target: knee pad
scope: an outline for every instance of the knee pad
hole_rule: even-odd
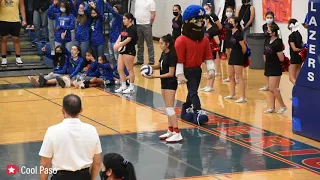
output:
[[[175,111],[173,107],[167,107],[166,110],[166,114],[170,117],[174,115],[175,113]]]

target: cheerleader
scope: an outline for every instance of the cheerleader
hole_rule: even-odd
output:
[[[223,29],[222,28],[222,25],[217,15],[212,11],[212,7],[211,3],[208,3],[203,6],[203,7],[205,10],[207,15],[210,15],[213,19],[213,20],[216,24],[219,30]]]
[[[237,100],[234,102],[239,103],[243,103],[247,102],[247,100],[245,92],[245,83],[243,77],[243,70],[245,62],[245,58],[244,55],[246,52],[246,46],[243,39],[243,34],[242,29],[240,23],[240,19],[236,17],[232,17],[229,21],[229,26],[231,30],[231,36],[229,41],[231,49],[230,59],[229,60],[228,64],[228,68],[230,83],[230,91],[229,95],[224,98],[229,100],[236,99],[235,92],[236,81],[235,78],[236,78],[238,82],[240,87],[241,97]]]
[[[136,51],[135,46],[137,43],[138,36],[137,33],[137,29],[135,24],[135,20],[134,16],[130,13],[126,13],[123,17],[123,24],[124,26],[121,33],[120,34],[118,39],[114,46],[114,49],[120,51],[120,54],[118,58],[118,70],[121,82],[121,85],[119,89],[115,90],[116,93],[122,93],[127,94],[132,93],[135,91],[134,86],[134,80],[135,78],[133,66],[135,55],[136,57]],[[126,82],[126,77],[124,71],[124,67],[128,70],[130,78],[130,84],[128,88],[127,89]]]
[[[270,36],[268,32],[269,27],[273,24],[277,25],[276,24],[274,21],[274,17],[275,17],[273,12],[270,11],[266,13],[265,18],[266,18],[266,22],[262,27],[262,29],[265,35],[265,40],[267,40],[271,37]],[[267,75],[266,78],[267,85],[259,89],[259,91],[268,91],[269,89],[268,80],[269,82]]]
[[[230,39],[232,32],[232,31],[229,26],[229,25],[228,21],[229,23],[230,18],[234,16],[234,8],[230,6],[226,8],[226,17],[227,17],[225,21],[223,21],[223,26],[226,33],[225,38],[225,39],[222,44],[223,44],[222,50],[223,49],[225,49],[225,51],[228,61],[230,58],[231,49],[230,44]],[[227,79],[223,80],[223,82],[230,82],[229,76]]]
[[[220,64],[219,51],[214,51],[214,47],[215,48],[220,46],[219,32],[217,27],[214,23],[213,19],[210,15],[206,15],[205,18],[205,25],[206,29],[205,36],[209,39],[211,46],[213,55],[213,59],[215,59],[215,65],[216,67],[220,67]],[[215,77],[212,78],[207,80],[207,83],[205,87],[201,89],[201,90],[205,92],[209,92],[213,90],[213,88]]]
[[[283,42],[278,36],[279,27],[277,25],[273,24],[269,27],[268,33],[269,31],[270,37],[269,39],[265,41],[264,49],[265,69],[264,75],[268,77],[269,91],[270,91],[269,96],[269,100],[270,106],[264,113],[275,113],[281,114],[287,110],[287,108],[283,101],[280,91],[279,87],[281,75],[282,75],[282,67],[280,63],[284,61],[283,46]],[[275,109],[275,99],[278,99],[277,100],[281,106],[279,110],[277,112]]]
[[[181,34],[181,30],[183,22],[182,23],[181,7],[181,6],[177,4],[173,6],[173,12],[174,18],[172,20],[172,35],[174,42]]]
[[[151,67],[154,69],[160,69],[160,75],[143,76],[150,79],[155,78],[161,78],[161,84],[162,94],[166,107],[166,112],[168,116],[168,131],[164,134],[159,137],[161,140],[165,140],[170,143],[171,142],[179,142],[183,139],[179,130],[178,125],[177,118],[175,113],[174,106],[176,90],[178,85],[175,75],[175,69],[177,62],[177,56],[174,48],[172,35],[168,34],[168,35],[162,37],[159,42],[159,45],[162,50],[163,51],[158,64]]]
[[[299,52],[303,50],[304,47],[302,37],[299,31],[299,24],[297,20],[295,19],[290,19],[288,23],[288,29],[291,30],[291,34],[289,36],[290,55],[291,59],[291,63],[289,67],[289,79],[294,85],[301,69],[302,61],[301,55],[300,57]]]

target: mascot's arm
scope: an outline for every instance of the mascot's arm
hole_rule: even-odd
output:
[[[214,63],[212,59],[213,59],[213,56],[211,50],[210,44],[208,39],[207,38],[205,39],[206,43],[205,46],[207,50],[204,53],[203,57],[203,61],[205,61],[206,67],[208,71],[208,78],[210,79],[214,77],[215,72],[215,68]]]
[[[186,60],[186,49],[185,42],[184,42],[182,37],[181,36],[177,38],[175,42],[175,48],[177,56],[178,62],[177,60],[176,71],[176,76],[179,82],[183,83],[187,82],[187,81],[184,75],[184,64]]]

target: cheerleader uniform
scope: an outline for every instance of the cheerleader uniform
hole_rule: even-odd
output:
[[[168,73],[169,73],[169,68],[172,67],[176,67],[177,61],[177,56],[175,50],[171,50],[167,53],[163,52],[161,56],[159,61],[160,65],[160,75],[162,75]],[[161,78],[161,89],[163,89],[176,90],[178,85],[177,79],[174,75],[173,77],[167,78]]]
[[[296,48],[302,49],[303,48],[303,44],[302,37],[299,31],[294,31],[296,32],[292,32],[289,36],[289,42],[290,52],[291,60],[290,58],[291,64],[302,64],[302,59],[300,55],[299,56],[299,52],[293,51],[293,50],[290,44],[292,41],[295,44]]]
[[[238,30],[233,34],[231,34],[229,42],[230,43],[231,51],[230,58],[228,64],[229,65],[235,65],[244,66],[244,55],[242,51],[242,48],[239,42],[242,41],[243,41],[243,34],[241,30]],[[232,33],[232,31],[230,32]]]
[[[271,76],[281,76],[282,74],[282,68],[281,63],[277,54],[278,52],[282,52],[283,50],[283,44],[282,40],[278,38],[274,40],[274,41],[270,43],[270,37],[269,39],[265,41],[264,50],[264,54],[266,58],[265,66],[265,70],[264,75],[268,77]]]
[[[130,42],[123,47],[121,49],[119,53],[120,54],[125,54],[129,55],[136,56],[136,50],[135,46],[137,43],[138,36],[137,35],[137,29],[135,25],[131,25],[130,27],[126,27],[124,26],[120,34],[121,36],[121,42],[125,41],[128,38],[126,37],[130,37],[132,38]]]
[[[226,36],[224,42],[224,49],[230,49],[231,47],[230,42],[230,38],[232,34],[232,31],[229,27],[228,23],[228,19],[227,18],[224,22],[224,28],[226,31]]]
[[[217,26],[214,24],[215,25],[211,25],[213,26],[207,30],[206,29],[205,36],[209,39],[210,45],[212,45],[216,44],[216,43],[214,39],[214,37],[219,35],[219,31]],[[213,55],[213,59],[216,59],[216,51],[213,51],[213,48],[215,47],[211,46],[211,48]]]
[[[175,16],[172,20],[172,36],[174,40],[175,41],[181,34],[181,30],[183,22],[182,21],[182,16],[180,15],[176,21],[176,17]]]

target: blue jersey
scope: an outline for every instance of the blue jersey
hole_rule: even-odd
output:
[[[55,26],[56,28],[59,27],[59,30],[55,30],[55,41],[58,42],[62,43],[63,42],[71,42],[71,31],[69,30],[73,30],[75,26],[75,18],[73,15],[73,14],[68,15],[56,14],[56,24]],[[63,33],[66,32],[66,35],[64,41],[61,37],[62,32]]]
[[[115,43],[117,40],[120,34],[121,28],[122,28],[123,16],[114,11],[110,4],[107,2],[105,3],[108,9],[109,13],[113,14],[112,15],[112,19],[108,21],[110,21],[110,25],[109,40],[111,43]]]
[[[103,28],[104,24],[103,13],[98,12],[98,14],[96,18],[91,18],[90,28],[91,36],[91,44],[95,46],[102,45],[106,44],[105,43],[105,39],[103,33]]]
[[[68,62],[68,73],[70,77],[70,79],[76,76],[83,68],[83,66],[84,62],[82,58],[78,56],[78,59],[76,60],[74,60],[70,55],[67,60]]]
[[[100,74],[99,73],[97,70],[97,69],[99,65],[100,64],[96,61],[92,62],[91,61],[90,68],[85,72],[83,73],[87,75],[87,76],[94,77],[99,77]]]
[[[99,62],[97,70],[99,73],[99,77],[104,79],[112,81],[113,79],[113,71],[109,63],[101,64]]]
[[[49,19],[54,20],[56,16],[56,14],[59,14],[60,12],[60,6],[56,6],[52,3],[49,8],[48,7],[47,14]]]
[[[68,57],[66,55],[65,57],[65,61],[63,66],[62,67],[59,63],[54,67],[53,72],[55,74],[65,74],[67,73],[68,63],[68,59],[67,61]]]

